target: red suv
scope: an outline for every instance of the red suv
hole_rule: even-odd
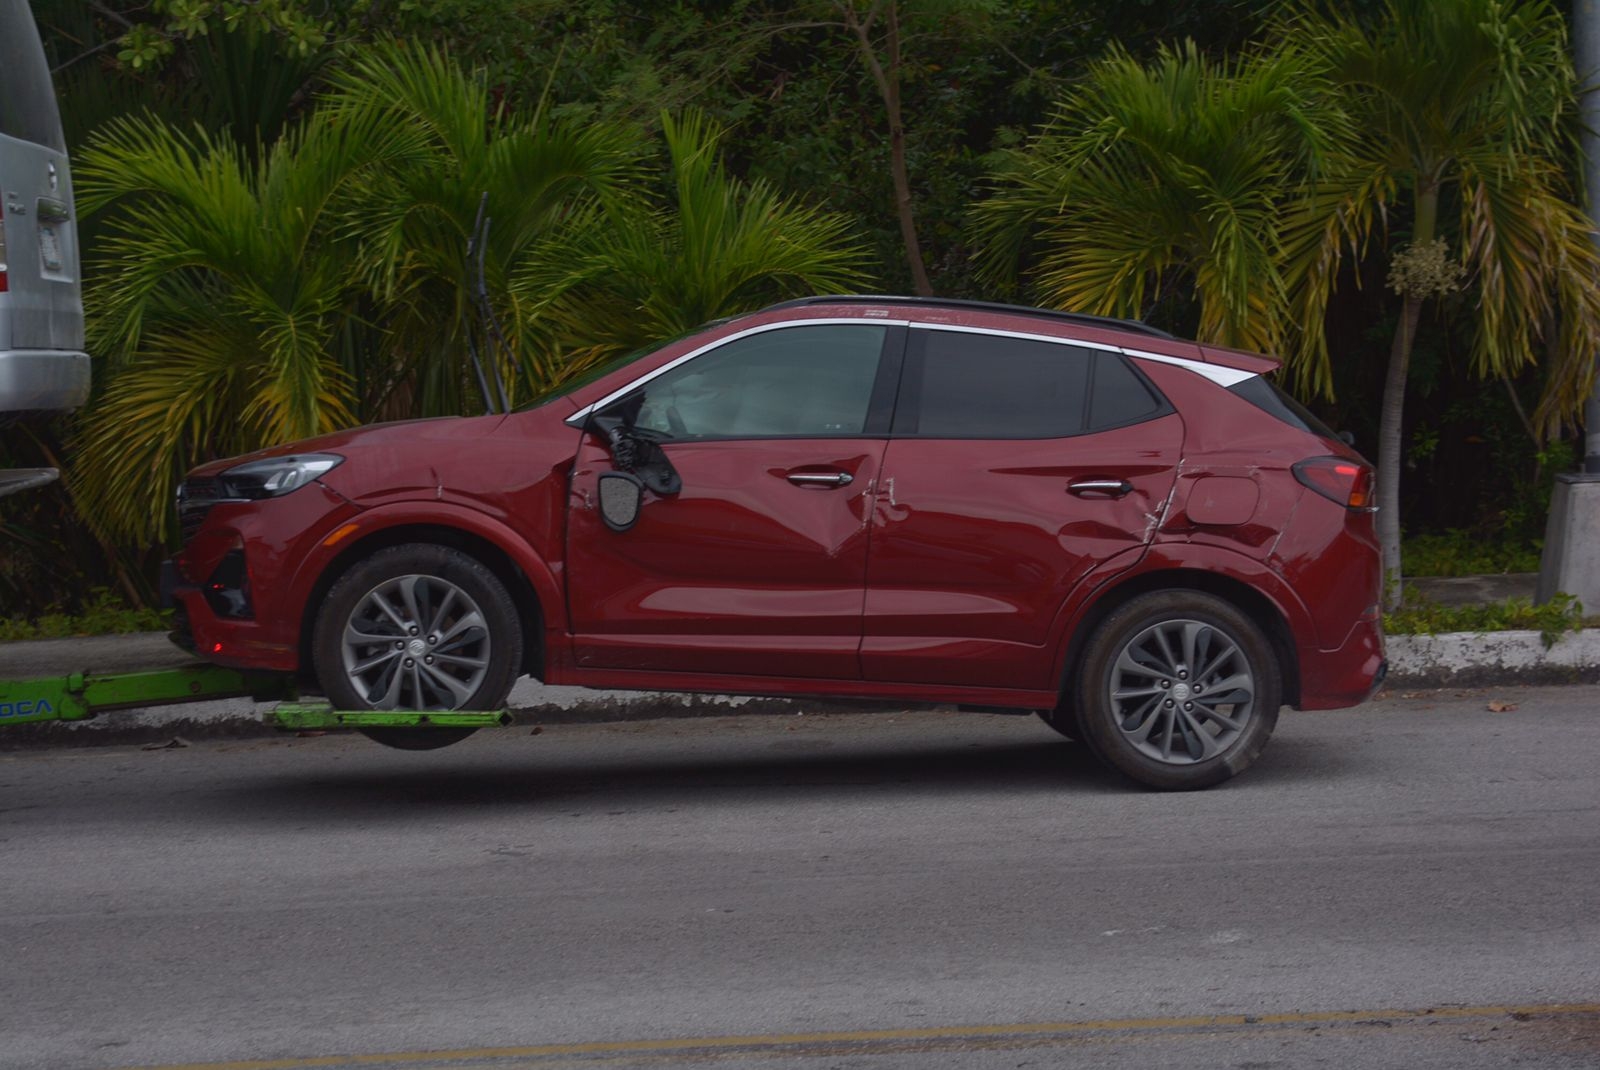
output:
[[[1264,377],[1273,361],[1174,338],[1139,323],[981,303],[877,297],[800,299],[703,328],[508,414],[370,426],[195,468],[178,492],[185,546],[167,577],[180,611],[179,639],[218,664],[311,675],[339,709],[496,709],[522,673],[553,684],[677,691],[839,696],[1034,712],[1137,781],[1160,788],[1208,787],[1244,770],[1262,750],[1283,704],[1312,710],[1357,705],[1385,671],[1370,465]],[[439,746],[466,733],[465,729],[370,729],[391,746]]]

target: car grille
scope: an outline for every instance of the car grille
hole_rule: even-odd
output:
[[[199,529],[208,513],[218,501],[218,481],[211,477],[194,477],[179,485],[177,496],[177,508],[183,542],[187,543]]]

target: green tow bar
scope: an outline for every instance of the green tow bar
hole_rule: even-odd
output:
[[[279,729],[294,731],[371,727],[481,727],[510,725],[512,719],[508,711],[341,711],[324,704],[296,702],[292,678],[286,675],[245,672],[211,665],[196,665],[150,671],[100,674],[78,673],[24,680],[0,680],[0,728],[13,725],[84,720],[107,712],[244,696],[260,702],[279,700],[267,719]]]

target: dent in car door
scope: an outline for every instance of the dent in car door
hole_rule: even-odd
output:
[[[1051,343],[975,338],[954,332],[913,330],[902,394],[907,420],[896,417],[895,436],[887,449],[870,553],[862,655],[864,676],[873,680],[1053,689],[1051,633],[1059,609],[1075,585],[1095,567],[1148,544],[1174,482],[1183,439],[1182,421],[1118,355]],[[1008,376],[1022,396],[1007,397]]]

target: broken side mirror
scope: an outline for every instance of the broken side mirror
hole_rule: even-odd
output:
[[[591,417],[588,428],[606,439],[613,462],[621,472],[635,477],[642,486],[661,496],[675,495],[682,489],[681,479],[660,447],[654,433],[637,429],[634,423],[643,401],[641,394],[604,413]]]
[[[634,526],[638,519],[643,499],[644,483],[639,477],[628,472],[610,471],[601,474],[598,478],[599,510],[603,521],[612,531],[625,532]]]

